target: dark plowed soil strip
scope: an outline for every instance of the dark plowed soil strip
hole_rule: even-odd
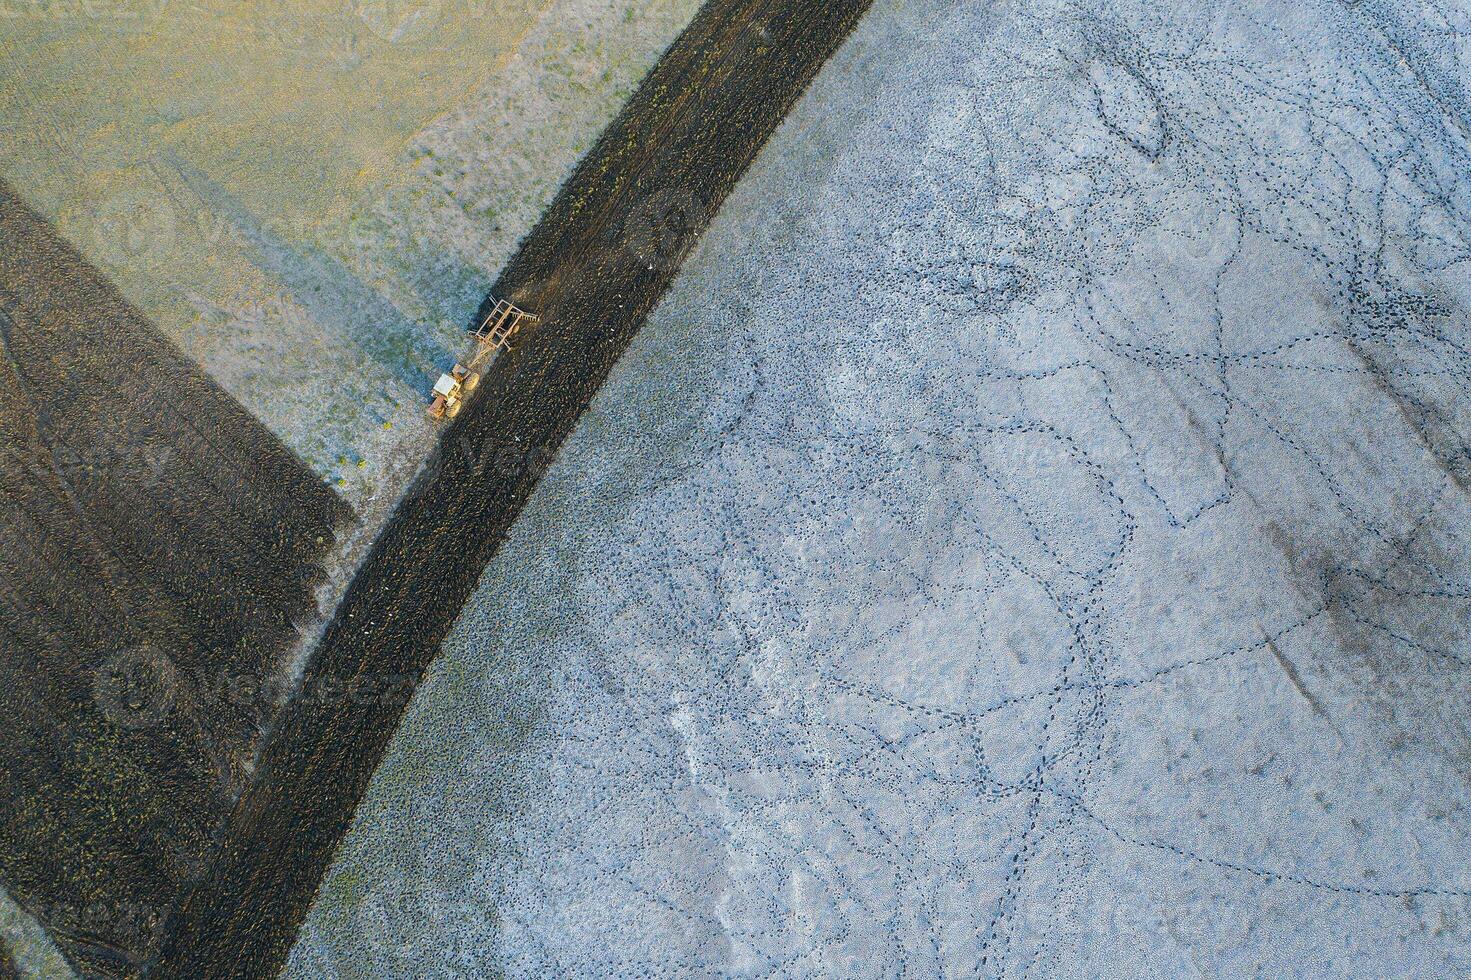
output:
[[[353,679],[369,692],[393,689],[393,677],[420,678],[539,476],[677,271],[678,265],[757,152],[869,4],[863,0],[711,0],[654,70],[576,172],[495,288],[544,318],[511,355],[495,361],[475,399],[451,429],[355,579],[317,654],[308,685],[336,691]],[[242,798],[212,871],[170,924],[156,975],[182,978],[274,975],[403,711],[401,697],[312,697],[295,706],[267,746],[259,779]]]
[[[265,698],[241,695],[240,678],[274,678],[297,635],[294,624],[314,615],[319,561],[348,512],[331,490],[140,315],[44,221],[0,182],[0,719],[0,878],[19,903],[46,924],[64,952],[87,974],[123,974],[155,952],[157,924],[195,877],[246,780],[242,764],[258,750],[271,706]]]

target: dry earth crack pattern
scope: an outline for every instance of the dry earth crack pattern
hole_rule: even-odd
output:
[[[1465,710],[1471,617],[1471,14],[1443,2],[1043,2],[878,4],[735,195],[541,487],[406,720],[292,960],[295,972],[501,969],[512,976],[1454,976],[1471,969],[1471,731]]]

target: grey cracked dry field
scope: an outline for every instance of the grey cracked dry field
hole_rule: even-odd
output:
[[[292,976],[895,976],[1465,976],[1471,968],[1471,791],[1465,769],[1471,501],[1461,486],[1469,438],[1466,100],[1468,22],[1445,4],[1053,2],[983,5],[898,1],[875,4],[735,190],[539,485],[404,717],[292,956]]]

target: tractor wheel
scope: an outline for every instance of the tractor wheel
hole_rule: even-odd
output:
[[[462,382],[462,387],[467,394],[475,390],[480,382],[482,376],[477,372],[470,372]]]
[[[447,407],[445,415],[452,420],[459,414],[462,407],[462,402],[456,401]]]

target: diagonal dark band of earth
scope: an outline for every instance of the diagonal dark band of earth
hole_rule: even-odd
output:
[[[352,513],[320,478],[177,347],[36,210],[0,179],[0,720],[0,877],[11,899],[39,921],[80,976],[123,976],[155,949],[157,914],[177,900],[200,871],[250,774],[248,763],[269,727],[273,704],[223,682],[229,678],[278,678],[304,623],[316,617],[322,558]]]
[[[449,429],[354,579],[309,666],[304,689],[411,690],[428,666],[546,466],[662,295],[720,205],[814,76],[856,25],[871,0],[709,0],[586,157],[504,271],[494,291],[542,317],[512,352],[493,361],[476,396]],[[156,977],[267,977],[279,971],[336,849],[405,708],[406,697],[298,697],[269,737],[255,778],[231,814],[206,874],[163,925],[163,945],[147,972]]]

